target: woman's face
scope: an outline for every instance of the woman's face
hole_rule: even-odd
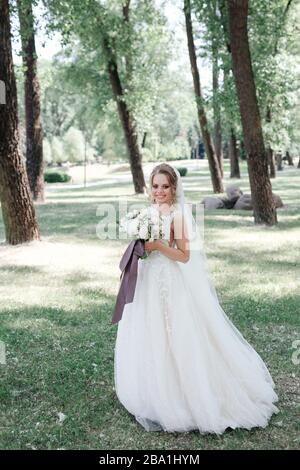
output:
[[[168,177],[164,174],[159,173],[159,174],[154,175],[152,182],[151,193],[152,193],[152,197],[156,203],[160,205],[164,204],[168,204],[171,205],[172,201],[172,193],[171,186],[169,182]]]

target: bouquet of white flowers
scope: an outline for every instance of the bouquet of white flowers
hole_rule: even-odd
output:
[[[151,207],[144,208],[140,210],[134,210],[127,213],[125,217],[121,219],[120,224],[120,230],[124,232],[131,238],[136,239],[140,239],[146,241],[153,241],[159,239],[166,239],[166,226],[165,222],[163,218],[160,214],[158,210],[150,206]]]

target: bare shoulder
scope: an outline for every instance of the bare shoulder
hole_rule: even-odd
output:
[[[177,220],[178,220],[183,217],[183,213],[182,208],[178,207],[177,207],[171,212],[172,216],[172,220],[176,219]]]
[[[172,223],[172,230],[174,234],[175,239],[181,239],[185,238],[186,230],[185,222],[184,217],[183,211],[181,209],[177,209],[173,212]]]
[[[183,220],[183,214],[181,209],[176,209],[172,211],[171,216],[171,223],[172,227],[174,227],[174,223],[177,224]]]

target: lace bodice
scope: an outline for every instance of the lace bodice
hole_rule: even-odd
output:
[[[150,252],[148,257],[144,260],[144,262],[140,267],[140,273],[144,278],[145,274],[143,270],[147,271],[150,268],[152,278],[156,280],[156,284],[158,288],[157,295],[159,300],[167,334],[172,335],[172,325],[170,317],[171,307],[171,289],[173,278],[172,270],[170,270],[170,264],[175,263],[158,250],[155,250]],[[174,217],[174,210],[170,214],[162,215],[164,230],[166,234],[166,239],[162,239],[161,242],[168,245],[171,238],[171,224]],[[174,247],[174,241],[172,245]]]

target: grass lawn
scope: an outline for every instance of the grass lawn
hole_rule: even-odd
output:
[[[16,246],[0,245],[0,339],[6,346],[6,364],[0,364],[1,383],[0,392],[0,449],[280,449],[300,449],[300,366],[292,362],[293,340],[300,340],[300,277],[299,269],[300,247],[300,170],[286,167],[272,182],[274,192],[282,197],[285,207],[278,211],[279,224],[271,228],[254,226],[251,212],[220,210],[205,212],[205,248],[220,301],[226,313],[266,362],[277,386],[279,414],[273,416],[267,429],[239,430],[227,432],[220,436],[191,433],[147,433],[121,405],[115,396],[113,376],[114,344],[117,326],[110,323],[119,281],[119,261],[127,241],[101,240],[96,236],[96,227],[100,219],[96,207],[103,202],[117,205],[119,198],[127,198],[131,202],[145,200],[143,196],[134,196],[132,183],[122,179],[117,183],[67,190],[59,189],[46,192],[46,203],[36,206],[43,241]],[[200,202],[205,195],[211,195],[211,187],[206,162],[201,162],[198,169],[190,172],[184,179],[184,185],[189,201]],[[240,185],[243,191],[250,191],[244,163]],[[3,221],[0,215],[0,240],[4,239]],[[226,176],[225,185],[234,182]],[[228,165],[226,161],[224,175],[228,175]],[[183,166],[182,162],[176,162],[176,166]]]

